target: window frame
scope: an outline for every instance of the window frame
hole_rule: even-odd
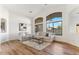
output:
[[[54,23],[61,22],[61,28],[62,26],[61,33],[60,35],[57,35],[55,34],[55,30],[53,29],[53,30],[52,34],[56,35],[56,36],[62,36],[63,32],[62,34],[63,31],[62,32],[63,26],[63,21],[61,20],[53,21],[55,20],[48,19],[52,21],[46,21],[46,32],[49,33],[47,29],[47,25],[48,23],[52,23],[54,28],[54,24]],[[53,16],[53,18],[54,18],[54,17]],[[61,18],[62,20],[62,17]]]

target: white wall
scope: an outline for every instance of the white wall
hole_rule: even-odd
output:
[[[8,25],[9,17],[9,13],[7,9],[6,11],[5,7],[4,9],[2,5],[0,5],[0,19],[3,18],[7,19],[6,20],[6,25],[7,23],[6,27],[7,31],[5,33],[1,33],[0,31],[0,41],[2,41],[2,39],[5,40],[4,38],[6,38],[7,40],[9,32],[9,26],[8,28],[9,23]]]
[[[69,27],[69,35],[68,33],[69,40],[72,40],[70,42],[75,45],[79,47],[79,33],[76,32],[76,24],[79,24],[79,14],[78,16],[74,16],[69,19],[73,21],[68,21],[70,22]]]
[[[10,38],[12,35],[12,37],[14,40],[19,33],[20,32],[19,29],[19,23],[23,23],[27,24],[27,30],[24,32],[27,32],[27,34],[31,34],[31,19],[27,17],[25,17],[21,15],[19,15],[15,13],[10,12],[10,15],[9,20],[10,18],[9,23],[9,32],[10,36],[9,34]],[[13,37],[14,35],[15,37]]]
[[[5,18],[7,22],[6,24],[7,28],[7,31],[5,33],[1,33],[0,31],[0,42],[3,42],[11,39],[8,38],[15,39],[16,39],[16,36],[18,36],[19,30],[19,23],[26,23],[27,25],[27,31],[25,31],[29,34],[31,34],[31,27],[32,23],[31,25],[31,19],[27,17],[21,15],[8,11],[8,9],[5,9],[1,4],[0,7],[0,19],[3,18]]]
[[[68,5],[69,15],[69,27],[68,25],[69,29],[68,27],[69,31],[68,37],[70,41],[70,43],[71,43],[79,47],[79,35],[76,31],[76,24],[79,24],[79,14],[76,13],[79,12],[79,5]]]

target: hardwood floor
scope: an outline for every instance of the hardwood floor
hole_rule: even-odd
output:
[[[36,55],[39,54],[37,55],[45,54],[49,54],[47,53],[42,51],[42,52],[28,46],[21,43],[22,42],[16,41],[11,41],[7,42],[1,44],[1,49],[0,54],[4,55],[2,54],[6,55],[4,54],[13,55]]]
[[[54,54],[63,55],[78,55],[79,53],[79,48],[76,47],[69,44],[55,41],[49,45],[49,46],[42,50],[37,50],[33,48],[23,44],[19,41],[11,40],[12,41],[8,41],[1,44],[0,47],[1,48],[0,51],[0,55],[56,55]]]
[[[44,51],[45,51],[51,54],[58,55],[79,55],[79,47],[74,46],[70,44],[64,42],[54,41],[54,42],[50,44],[52,45],[50,45],[43,50]]]

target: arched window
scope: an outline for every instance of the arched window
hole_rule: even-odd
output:
[[[39,18],[35,19],[35,24],[43,22],[43,18],[41,17],[37,17]]]
[[[56,12],[54,13],[53,13],[49,15],[46,17],[46,20],[47,24],[46,22],[47,26],[47,29],[46,29],[48,33],[50,33],[56,35],[62,35],[62,12]]]
[[[39,32],[43,32],[43,17],[39,17],[35,19],[35,33],[37,34]]]

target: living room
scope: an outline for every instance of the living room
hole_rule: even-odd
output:
[[[62,42],[70,44],[74,46],[76,46],[76,47],[78,51],[77,51],[78,53],[76,54],[79,54],[79,39],[78,41],[79,37],[79,10],[78,12],[79,8],[79,5],[78,4],[74,5],[76,4],[4,4],[0,5],[0,19],[1,17],[0,24],[0,39],[1,45],[5,45],[4,46],[2,50],[5,52],[1,52],[0,50],[1,54],[10,54],[8,53],[7,53],[9,49],[9,47],[5,46],[6,45],[10,43],[5,44],[6,42],[10,42],[11,46],[14,46],[13,44],[14,44],[18,45],[22,43],[23,43],[25,47],[26,44],[28,48],[26,49],[32,49],[33,50],[31,51],[35,53],[38,55],[39,54],[63,54],[62,48],[60,48],[60,45],[56,44],[57,48],[55,46],[54,49],[53,53],[48,53],[50,52],[45,51],[45,48],[49,46],[50,45],[52,44],[50,43],[57,42]],[[27,51],[25,52],[27,53],[22,52],[28,55],[32,53]],[[39,50],[41,52],[37,53],[35,52],[38,52],[35,50]],[[3,50],[4,48],[8,48],[8,50]],[[19,44],[15,44],[17,43],[15,42],[19,41]],[[70,52],[70,54],[74,54],[75,53]],[[17,52],[17,53],[14,54],[22,54]],[[56,49],[59,48],[58,52]],[[17,47],[19,48],[21,47],[19,46]],[[28,46],[29,46],[31,47],[29,48]],[[15,50],[18,51],[18,49]],[[14,49],[13,47],[12,49]],[[31,48],[33,48],[35,49],[33,49]],[[15,46],[16,47],[18,46]],[[42,50],[44,51],[41,51]]]

